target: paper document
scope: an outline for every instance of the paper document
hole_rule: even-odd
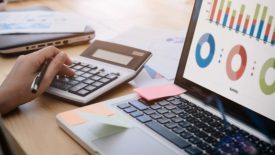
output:
[[[130,46],[141,49],[150,51],[153,55],[147,63],[151,67],[166,78],[166,79],[171,80],[175,78],[175,77],[183,47],[185,36],[186,35],[185,31],[173,31],[163,30],[144,28],[134,28],[110,40],[113,42]]]
[[[52,11],[29,11],[23,12],[19,11],[21,12],[1,12],[0,15],[0,34],[4,34],[25,33],[71,33],[84,32],[85,28],[87,25],[85,21],[85,20],[74,14],[68,13],[64,13]]]

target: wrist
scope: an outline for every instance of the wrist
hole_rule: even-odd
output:
[[[13,103],[12,98],[10,98],[11,94],[9,94],[8,90],[7,90],[1,86],[0,87],[0,112],[1,114],[5,114],[12,110],[14,105],[13,106],[14,102]]]

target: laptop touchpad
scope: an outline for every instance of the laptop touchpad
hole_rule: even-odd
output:
[[[103,154],[122,155],[122,154],[133,155],[150,155],[154,154],[163,155],[172,155],[177,154],[159,142],[140,129],[136,128],[131,128],[117,134],[101,138],[94,141],[93,142]]]

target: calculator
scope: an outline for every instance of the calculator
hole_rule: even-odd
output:
[[[97,97],[117,86],[134,78],[139,72],[152,55],[150,52],[135,48],[118,44],[102,41],[96,40],[79,56],[72,62],[74,63],[68,67],[75,71],[75,77],[69,77],[57,75],[47,91],[49,93],[71,101],[76,104],[81,106],[86,105],[91,101]]]

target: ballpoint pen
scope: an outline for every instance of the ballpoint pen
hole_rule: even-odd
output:
[[[50,59],[46,59],[42,65],[41,69],[40,70],[35,78],[32,83],[31,88],[31,92],[33,93],[37,93],[37,92],[42,81],[47,70],[47,68],[50,62]]]

